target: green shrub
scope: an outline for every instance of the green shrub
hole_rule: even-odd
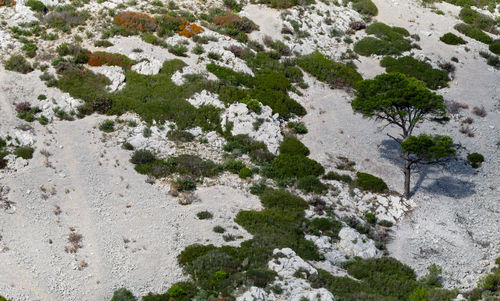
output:
[[[115,291],[111,300],[112,301],[133,301],[137,300],[134,295],[130,291],[125,288],[121,288]]]
[[[213,229],[214,232],[217,233],[221,234],[225,232],[226,231],[225,228],[224,228],[221,226],[215,226]]]
[[[271,163],[270,168],[270,177],[277,179],[300,178],[310,175],[314,176],[318,176],[324,173],[324,168],[317,162],[302,155],[279,154],[281,155],[275,157]]]
[[[442,37],[441,35],[440,40],[446,44],[451,45],[456,45],[465,44],[467,43],[465,40],[458,36],[452,33],[448,32],[449,33],[445,33]]]
[[[145,150],[138,150],[133,154],[131,161],[132,163],[137,164],[135,168],[136,171],[142,174],[147,174],[159,178],[164,177],[173,173],[177,173],[183,175],[188,175],[195,178],[202,177],[212,177],[220,173],[222,169],[220,166],[209,160],[204,160],[197,156],[191,155],[180,155],[176,157],[171,157],[165,160],[156,159],[152,153],[148,154],[149,151]],[[139,154],[137,160],[135,157],[137,152]],[[142,163],[134,163],[136,162],[144,162]]]
[[[181,130],[179,130],[175,129],[177,130],[172,130],[167,133],[167,138],[175,142],[181,142],[183,143],[188,142],[192,142],[194,139],[194,135],[189,132]]]
[[[334,239],[339,239],[338,234],[343,227],[342,222],[328,218],[314,218],[309,221],[306,228],[307,232],[317,236],[324,235],[332,237]]]
[[[411,42],[405,38],[409,36],[409,32],[405,29],[400,27],[392,27],[380,22],[377,22],[370,25],[366,28],[366,33],[376,36],[374,37],[366,37],[354,44],[354,51],[359,54],[365,56],[369,56],[373,54],[380,55],[399,55],[403,52],[408,51],[412,48]]]
[[[353,68],[343,64],[332,61],[322,54],[316,51],[306,56],[297,57],[296,62],[298,66],[299,66],[319,80],[330,84],[333,88],[351,87],[361,80],[362,80],[362,76],[355,70]]]
[[[481,166],[482,162],[484,162],[484,157],[482,154],[478,153],[471,153],[467,155],[467,159],[471,165],[472,167],[477,168]]]
[[[245,164],[243,162],[235,160],[229,160],[224,164],[224,168],[232,173],[237,174],[239,173],[242,168],[245,168]]]
[[[245,167],[243,168],[239,171],[239,174],[238,174],[241,179],[245,179],[252,176],[252,172],[249,168]]]
[[[387,184],[380,178],[377,177],[367,173],[357,172],[357,178],[355,181],[355,185],[361,189],[377,193],[383,192],[387,190],[388,188]]]
[[[100,130],[104,132],[108,132],[106,133],[113,132],[115,130],[114,127],[114,121],[107,119],[100,123],[99,127],[99,131]]]
[[[490,44],[493,40],[489,35],[485,33],[480,29],[479,28],[469,24],[461,23],[456,25],[455,24],[454,28],[461,33],[471,38],[486,44]]]
[[[323,179],[328,180],[333,180],[342,182],[350,184],[353,180],[352,179],[349,175],[341,175],[335,172],[331,171],[329,172],[323,176]]]
[[[142,298],[142,301],[166,301],[170,300],[183,301],[188,301],[192,300],[198,293],[198,289],[190,282],[185,281],[181,282],[178,282],[174,284],[168,289],[166,293],[162,294],[154,294],[150,293]]]
[[[474,26],[480,29],[493,33],[498,33],[496,29],[496,24],[495,20],[488,16],[478,12],[474,10],[469,7],[465,7],[460,10],[459,16],[462,21],[466,23]]]
[[[187,178],[178,178],[173,182],[175,189],[176,187],[177,191],[192,191],[196,189],[196,184],[191,179]]]
[[[169,52],[170,52],[177,56],[187,56],[186,53],[188,50],[187,46],[182,44],[177,44],[172,46],[171,46],[168,48]]]
[[[34,151],[34,148],[27,146],[19,146],[18,148],[17,146],[13,153],[15,156],[20,157],[24,159],[32,159]]]
[[[427,87],[431,89],[438,89],[446,87],[449,80],[448,74],[445,70],[435,69],[429,64],[425,62],[415,59],[409,56],[403,56],[405,57],[398,58],[386,57],[380,61],[381,66],[385,67],[387,73],[398,72],[425,82]]]
[[[136,164],[144,164],[154,162],[156,159],[156,155],[155,157],[154,153],[149,150],[145,149],[139,149],[141,150],[136,150],[133,154],[130,160],[131,163]]]
[[[301,141],[294,137],[286,136],[282,142],[281,143],[279,149],[280,154],[299,155],[308,156],[310,153],[309,149],[304,145]]]
[[[259,195],[263,193],[267,188],[267,185],[264,183],[260,182],[260,183],[255,184],[250,187],[250,193],[255,195]]]
[[[304,134],[308,133],[308,131],[304,123],[302,122],[290,122],[286,125],[296,134]]]
[[[307,193],[311,193],[321,194],[327,191],[328,190],[327,186],[322,183],[317,177],[310,175],[311,176],[306,176],[301,178],[297,180],[296,184],[299,189]]]
[[[364,215],[365,219],[370,225],[374,226],[377,222],[377,218],[375,214],[371,212],[367,211]]]
[[[248,154],[253,161],[257,163],[261,163],[268,162],[272,160],[274,156],[269,152],[266,145],[262,142],[258,142],[246,135],[241,134],[241,135],[232,136],[227,139],[227,143],[224,145],[223,150],[238,155],[244,154]]]
[[[207,219],[211,219],[213,216],[213,214],[208,211],[201,211],[196,214],[197,218],[201,220]]]
[[[378,15],[378,9],[374,3],[370,0],[353,0],[352,2],[352,6],[354,10],[363,15],[374,16]]]
[[[500,40],[496,40],[492,42],[489,46],[489,50],[494,53],[500,55]]]
[[[29,62],[21,55],[12,55],[5,63],[5,69],[11,71],[13,71],[21,73],[26,74],[34,70]]]
[[[47,7],[40,1],[36,0],[28,0],[25,5],[28,7],[30,7],[32,11],[44,13],[48,11]]]

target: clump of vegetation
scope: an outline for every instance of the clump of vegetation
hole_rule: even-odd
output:
[[[34,151],[34,148],[27,146],[19,146],[18,148],[17,146],[13,152],[13,154],[16,156],[27,160],[28,159],[32,159]]]
[[[280,154],[299,155],[308,156],[310,153],[309,149],[304,145],[301,141],[294,137],[286,136],[282,142],[281,143],[279,148]]]
[[[317,177],[310,175],[298,179],[296,182],[296,186],[301,190],[307,193],[313,193],[320,194],[324,193],[328,190],[327,186],[320,181]]]
[[[155,154],[149,150],[145,149],[141,149],[134,152],[130,160],[131,163],[136,164],[145,164],[153,162],[157,160]]]
[[[244,179],[248,178],[252,176],[252,172],[249,168],[245,167],[243,167],[239,172],[238,174],[239,178]]]
[[[91,66],[104,66],[102,65],[111,66],[119,66],[128,69],[137,62],[131,59],[124,55],[116,53],[110,53],[101,51],[97,51],[89,54],[87,63]]]
[[[267,146],[262,142],[258,142],[246,135],[240,135],[232,136],[227,139],[227,143],[224,145],[223,150],[231,153],[236,156],[244,154],[248,154],[253,162],[261,164],[261,163],[270,162],[274,156],[269,152]]]
[[[500,256],[495,262],[497,266],[490,274],[486,275],[479,280],[477,288],[473,289],[470,293],[467,294],[469,299],[467,300],[475,301],[482,300],[491,298],[493,301],[500,293],[500,268],[498,267],[500,264]]]
[[[425,82],[427,87],[431,89],[438,89],[446,87],[449,80],[448,74],[446,70],[434,69],[430,64],[416,59],[409,56],[403,56],[405,57],[398,58],[386,57],[380,61],[381,66],[385,67],[388,73],[394,72],[398,72]]]
[[[467,43],[465,40],[458,36],[452,33],[448,32],[449,33],[445,33],[442,37],[441,35],[440,40],[446,44],[451,45],[456,45],[465,44]]]
[[[213,215],[211,212],[207,211],[201,211],[196,214],[196,215],[198,218],[198,219],[202,220],[206,219],[210,219],[214,216]]]
[[[43,19],[43,23],[49,27],[59,29],[65,32],[69,32],[73,26],[74,27],[85,24],[87,19],[90,17],[90,12],[83,10],[78,11],[75,6],[71,5],[63,5],[51,8],[51,12],[45,15]]]
[[[279,179],[302,178],[306,176],[318,176],[324,173],[324,169],[322,165],[315,161],[303,155],[298,154],[294,155],[288,154],[280,154],[279,156],[275,157],[271,163],[267,172],[268,176],[275,179]]]
[[[462,21],[466,23],[474,26],[482,30],[497,34],[498,32],[496,28],[496,21],[490,17],[484,14],[480,13],[469,7],[465,7],[460,10],[459,16]]]
[[[226,231],[225,228],[224,228],[221,226],[215,226],[213,229],[214,232],[217,233],[221,234],[225,232]]]
[[[114,131],[115,130],[114,125],[114,121],[108,119],[106,120],[105,120],[99,124],[99,130],[109,133]]]
[[[116,15],[114,18],[115,23],[129,30],[136,31],[154,31],[157,27],[157,23],[156,19],[149,15],[145,13],[128,11],[124,11]]]
[[[306,227],[306,233],[309,233],[313,235],[319,236],[323,235],[331,237],[334,239],[339,239],[338,234],[344,225],[339,221],[332,218],[314,218],[309,221]]]
[[[194,139],[194,135],[189,132],[182,130],[181,130],[175,129],[177,130],[172,130],[167,133],[167,138],[175,142],[179,142],[183,143],[188,142],[192,142]]]
[[[134,295],[130,291],[125,288],[121,288],[115,291],[111,300],[112,301],[135,301],[137,300]]]
[[[366,28],[366,33],[376,36],[374,37],[366,37],[354,44],[354,51],[359,54],[365,56],[369,56],[373,54],[380,55],[399,55],[404,52],[411,50],[413,46],[407,37],[409,37],[409,33],[406,29],[399,27],[391,27],[383,23],[377,22],[370,25]]]
[[[473,25],[462,23],[457,24],[453,27],[459,32],[471,38],[486,44],[490,44],[493,40],[489,35],[485,33],[479,28]]]
[[[484,157],[482,154],[478,153],[474,152],[476,153],[471,153],[467,155],[467,159],[473,168],[479,168],[484,161]]]
[[[492,42],[489,46],[489,50],[493,53],[498,54],[500,55],[500,40],[496,40]]]
[[[370,0],[352,0],[352,8],[359,13],[363,15],[374,16],[378,15],[378,9],[374,3]]]
[[[21,73],[26,74],[34,70],[29,62],[21,55],[12,55],[5,63],[5,69],[11,71],[13,71]]]
[[[286,125],[296,134],[304,134],[308,133],[308,129],[307,128],[303,122],[290,122]]]
[[[180,192],[185,191],[192,191],[196,189],[196,183],[192,180],[190,178],[184,177],[182,178],[178,178],[173,182],[173,186],[176,190]]]
[[[349,66],[330,60],[325,56],[319,52],[316,51],[309,55],[298,57],[296,60],[297,65],[313,75],[319,80],[327,83],[334,88],[352,87],[363,78],[356,70]]]
[[[388,188],[387,184],[380,178],[377,177],[367,173],[358,172],[356,175],[357,177],[355,181],[355,185],[360,188],[364,190],[379,193],[386,191]]]
[[[36,0],[28,0],[25,5],[31,8],[31,10],[36,11],[34,12],[44,13],[48,12],[48,8],[43,4],[43,2]]]
[[[323,176],[323,179],[328,180],[333,180],[343,182],[349,184],[353,182],[351,176],[343,174],[343,175],[337,173],[332,171],[330,171]]]
[[[245,168],[245,164],[243,162],[236,160],[228,160],[224,165],[225,170],[227,170],[231,172],[231,173],[238,174],[242,168]]]

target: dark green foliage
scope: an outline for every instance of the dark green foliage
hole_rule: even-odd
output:
[[[114,44],[107,40],[99,40],[95,42],[94,41],[94,46],[97,47],[104,47],[104,48],[113,46]]]
[[[329,60],[326,56],[317,51],[305,56],[301,56],[296,59],[297,64],[306,71],[314,76],[319,80],[328,83],[334,88],[351,87],[363,79],[361,76],[356,70],[349,66]]]
[[[261,3],[266,4],[273,8],[282,9],[284,9],[292,7],[296,5],[314,4],[313,3],[315,2],[312,0],[259,0],[258,3]]]
[[[227,152],[230,152],[236,155],[248,154],[253,161],[257,163],[263,163],[271,161],[274,157],[268,150],[266,145],[262,142],[258,142],[246,135],[241,134],[241,135],[232,136],[227,139],[227,143],[224,145],[223,150]]]
[[[121,288],[115,291],[111,300],[112,301],[133,301],[137,300],[134,295],[130,291],[125,288]]]
[[[329,172],[323,176],[323,179],[328,180],[334,180],[339,181],[350,184],[353,180],[352,179],[349,175],[341,175],[335,172],[331,171]]]
[[[214,232],[217,233],[221,234],[225,232],[226,231],[225,228],[224,228],[221,226],[215,226],[213,229]]]
[[[281,143],[279,148],[280,154],[299,155],[308,156],[310,153],[309,149],[299,140],[297,138],[289,136],[288,137],[287,135]]]
[[[166,293],[162,294],[154,294],[150,293],[142,298],[142,301],[168,301],[172,300],[179,301],[190,301],[198,294],[198,290],[194,284],[190,282],[185,281],[181,282],[178,282],[174,284],[168,289]]]
[[[472,167],[477,168],[481,166],[482,162],[484,162],[484,157],[482,154],[478,153],[471,153],[467,155],[467,159],[471,165]]]
[[[197,218],[201,220],[207,219],[211,219],[213,216],[213,214],[208,211],[201,211],[196,214]]]
[[[235,160],[229,160],[224,164],[224,168],[232,173],[237,174],[239,173],[242,168],[245,168],[245,164],[243,162]]]
[[[177,56],[183,56],[181,57],[187,56],[186,53],[188,50],[187,46],[182,44],[178,44],[168,47],[169,52],[170,52]]]
[[[17,146],[13,152],[13,153],[15,156],[20,157],[24,159],[32,159],[34,151],[34,148],[27,146],[19,146],[18,148]]]
[[[317,236],[324,235],[332,237],[334,239],[339,239],[338,234],[343,226],[341,222],[330,218],[315,218],[307,222],[306,231],[307,232]]]
[[[180,143],[190,142],[194,140],[194,135],[189,132],[181,130],[172,130],[167,133],[167,138],[175,142],[182,142]]]
[[[328,190],[327,186],[322,183],[317,177],[310,175],[311,176],[306,176],[298,179],[296,183],[297,188],[307,193],[308,193],[312,192],[317,194],[321,194],[327,191]]]
[[[104,120],[99,126],[99,130],[103,131],[104,132],[108,132],[106,133],[113,132],[115,130],[114,127],[114,121],[107,119],[108,120]]]
[[[196,183],[194,182],[189,178],[178,178],[173,182],[175,189],[176,187],[177,191],[192,191],[196,189]]]
[[[36,11],[34,12],[46,13],[48,10],[46,6],[40,1],[36,0],[28,0],[25,5],[31,8],[31,10]]]
[[[376,37],[365,37],[354,45],[354,51],[359,54],[365,56],[369,56],[373,54],[380,55],[399,55],[403,52],[410,50],[412,47],[408,39],[409,33],[406,29],[399,27],[391,27],[383,23],[377,22],[370,25],[366,28],[366,33],[374,35]]]
[[[489,50],[494,53],[500,55],[500,40],[496,40],[492,42],[489,46]]]
[[[289,56],[293,53],[291,53],[291,49],[285,44],[281,41],[280,40],[276,40],[272,42],[271,42],[269,46],[271,48],[277,51],[280,55],[285,56]]]
[[[401,143],[402,151],[410,156],[410,160],[416,163],[422,161],[430,162],[449,157],[454,156],[456,151],[453,146],[453,142],[451,138],[447,136],[437,135],[432,135],[421,134],[417,136],[410,136],[408,139]]]
[[[489,35],[485,33],[479,28],[469,24],[461,23],[456,25],[455,24],[454,28],[461,33],[471,38],[486,44],[490,44],[493,40]]]
[[[377,222],[377,218],[375,214],[371,212],[366,211],[364,216],[366,221],[371,225],[374,226]]]
[[[380,226],[387,227],[392,227],[393,225],[394,224],[390,221],[386,220],[380,220],[379,223]]]
[[[270,168],[270,172],[269,176],[276,179],[300,178],[311,175],[314,176],[318,176],[324,173],[324,168],[317,162],[302,155],[279,154],[281,155],[275,157],[271,163]]]
[[[250,187],[250,193],[251,193],[255,195],[259,195],[263,193],[267,188],[267,185],[266,187],[265,183],[260,182],[260,183],[255,184]]]
[[[176,173],[183,175],[188,175],[196,178],[203,177],[211,177],[218,174],[223,170],[220,166],[209,160],[204,160],[199,157],[192,155],[180,155],[176,157],[171,157],[166,160],[156,159],[152,161],[150,156],[146,154],[146,162],[142,163],[135,163],[134,156],[138,151],[136,151],[132,157],[131,162],[137,164],[135,168],[136,171],[142,174],[148,174],[158,178],[164,177],[171,174]]]
[[[482,30],[487,31],[493,33],[499,33],[496,29],[496,21],[490,17],[474,10],[468,7],[465,7],[460,10],[459,16],[462,21],[466,23],[474,26]]]
[[[245,179],[252,176],[252,172],[249,168],[245,167],[243,168],[239,171],[238,175],[241,179]]]
[[[13,71],[21,73],[26,74],[32,71],[33,71],[33,69],[30,63],[21,55],[12,55],[5,63],[5,69],[11,71]]]
[[[409,56],[406,56],[399,58],[386,57],[381,61],[380,65],[386,68],[386,72],[390,73],[394,72],[398,72],[425,82],[427,87],[431,89],[438,89],[446,87],[449,80],[448,74],[445,70],[435,69],[429,64],[425,62],[415,59]]]
[[[458,36],[452,33],[448,32],[449,33],[445,33],[441,38],[440,36],[440,40],[446,44],[453,45],[457,45],[464,44],[468,43],[465,40]]]
[[[373,192],[380,193],[386,191],[388,188],[387,184],[380,178],[377,177],[367,173],[358,172],[357,177],[355,181],[355,185],[361,189]]]
[[[296,134],[306,134],[308,131],[304,123],[302,122],[290,122],[286,125]]]
[[[363,15],[374,16],[378,15],[378,9],[374,3],[370,0],[353,0],[352,2],[352,6],[354,10]]]
[[[156,156],[149,150],[145,149],[141,149],[134,152],[130,160],[131,163],[136,164],[145,164],[153,162],[156,160]]]

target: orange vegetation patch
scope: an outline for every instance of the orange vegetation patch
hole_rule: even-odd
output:
[[[125,11],[118,14],[114,17],[114,21],[119,25],[130,30],[147,31],[153,31],[157,28],[157,23],[156,19],[149,15],[145,13]]]
[[[120,54],[98,51],[89,54],[89,58],[88,63],[91,66],[101,66],[105,65],[110,66],[119,66],[123,68],[129,68],[137,62],[131,59],[124,55]]]
[[[200,33],[204,31],[204,29],[196,24],[190,23],[187,20],[183,19],[182,18],[182,23],[179,27],[179,31],[177,33],[188,38],[192,37],[192,36]]]
[[[241,19],[239,16],[232,14],[229,10],[226,15],[222,16],[215,17],[212,22],[216,25],[232,25],[236,22],[240,21]]]
[[[16,5],[16,1],[12,0],[0,0],[0,6],[12,6]]]

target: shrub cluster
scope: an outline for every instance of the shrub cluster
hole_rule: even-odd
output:
[[[471,153],[467,155],[467,159],[473,168],[479,168],[484,161],[484,157],[482,154],[478,153]]]
[[[370,0],[353,0],[352,3],[352,8],[359,13],[363,15],[374,16],[378,15],[378,9],[374,3]]]
[[[97,51],[89,54],[87,63],[91,66],[104,66],[102,65],[111,66],[119,66],[128,69],[137,62],[131,59],[124,55],[116,53],[110,53],[101,51]]]
[[[490,17],[484,14],[478,12],[469,7],[465,7],[460,10],[459,16],[462,21],[468,24],[475,26],[480,29],[486,31],[496,34],[498,33],[496,26],[496,21]]]
[[[21,73],[26,74],[32,71],[33,71],[33,69],[30,63],[21,55],[12,55],[5,63],[5,68],[6,70],[13,71]]]
[[[268,162],[272,160],[274,156],[269,152],[267,146],[262,142],[255,141],[247,135],[241,134],[240,135],[232,136],[227,138],[227,143],[224,145],[223,150],[231,153],[236,156],[244,154],[248,154],[252,160],[256,163],[261,163]]]
[[[405,57],[398,58],[386,57],[380,61],[381,66],[385,67],[387,73],[398,72],[425,82],[427,87],[431,89],[438,89],[446,87],[449,80],[448,73],[447,71],[433,68],[430,64],[416,59],[409,56],[403,56]]]
[[[361,189],[377,193],[385,192],[388,188],[387,184],[380,178],[377,177],[367,173],[357,172],[357,177],[355,181],[355,186],[356,186]]]
[[[309,55],[298,57],[296,60],[297,65],[304,69],[306,71],[314,76],[319,80],[327,83],[334,88],[352,87],[363,78],[356,70],[349,66],[330,60],[325,56],[319,52],[316,51]]]
[[[370,25],[366,28],[366,33],[376,36],[374,37],[366,37],[359,41],[354,46],[354,51],[359,54],[365,56],[369,56],[373,54],[380,55],[399,55],[404,52],[409,50],[413,47],[408,39],[409,33],[406,29],[399,27],[391,27],[383,23],[377,22]]]
[[[156,19],[146,13],[127,11],[117,14],[114,18],[114,22],[119,25],[129,30],[136,31],[154,31],[157,27],[157,23]]]
[[[332,237],[334,239],[339,239],[338,234],[343,226],[342,222],[336,220],[332,218],[315,218],[308,221],[305,231],[313,235],[319,236],[323,235]]]
[[[36,0],[28,0],[25,5],[28,7],[30,7],[33,11],[42,13],[46,13],[48,12],[48,8],[43,4],[43,2]]]
[[[490,44],[493,40],[489,35],[485,33],[479,28],[473,25],[462,23],[457,24],[453,27],[459,32],[471,38],[486,44]]]
[[[320,194],[325,193],[328,189],[326,185],[321,182],[318,178],[312,175],[310,175],[298,179],[296,182],[296,186],[301,190],[307,193],[313,193]]]
[[[69,32],[73,26],[74,27],[85,24],[90,15],[88,11],[77,10],[75,6],[71,5],[65,5],[61,6],[56,6],[51,8],[51,12],[45,15],[42,21],[49,27],[60,29],[65,32]]]
[[[500,40],[496,40],[492,42],[489,46],[489,50],[493,53],[500,55]]]
[[[297,154],[299,155],[308,156],[310,153],[309,149],[300,141],[297,138],[288,136],[284,138],[284,139],[281,143],[279,148],[280,154],[286,154],[293,155]]]
[[[460,37],[452,33],[448,32],[449,33],[445,33],[442,37],[441,35],[440,40],[446,44],[451,45],[455,45],[464,44],[468,43]]]

